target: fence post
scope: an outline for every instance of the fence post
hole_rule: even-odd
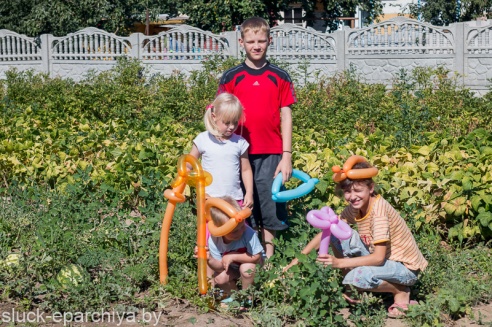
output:
[[[345,64],[345,46],[346,48],[345,39],[345,29],[341,29],[343,30],[338,30],[332,33],[335,40],[337,68],[337,71],[340,72],[344,71],[346,69]]]
[[[44,34],[40,35],[40,51],[42,59],[42,68],[45,73],[49,75],[48,76],[52,77],[52,61],[51,44],[53,39],[53,35],[49,34]]]
[[[129,37],[129,39],[131,47],[131,52],[130,54],[133,59],[136,59],[141,60],[142,53],[141,49],[143,48],[143,44],[141,44],[141,40],[143,39],[143,33],[132,33]]]
[[[223,32],[223,36],[227,39],[229,46],[229,55],[236,58],[239,58],[239,45],[238,38],[239,40],[239,35],[237,31],[229,31],[227,32]]]
[[[463,86],[464,85],[465,63],[464,59],[467,45],[466,44],[465,27],[465,23],[456,23],[451,25],[454,27],[455,33],[454,32],[455,49],[454,68],[456,72],[458,72],[460,76],[459,79]]]

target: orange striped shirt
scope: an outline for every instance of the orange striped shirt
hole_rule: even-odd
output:
[[[373,253],[375,244],[387,242],[386,259],[401,262],[410,270],[418,270],[422,271],[426,268],[428,263],[421,253],[415,240],[410,230],[401,215],[385,200],[379,194],[368,210],[366,216],[360,217],[359,210],[354,209],[350,206],[346,207],[341,214],[340,218],[352,224],[356,224],[362,241],[368,246],[370,253]]]

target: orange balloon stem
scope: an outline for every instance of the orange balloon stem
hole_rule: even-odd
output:
[[[159,264],[160,284],[167,284],[168,271],[167,258],[168,246],[169,232],[171,224],[175,209],[175,203],[170,201],[169,201],[168,205],[166,209],[162,225],[160,238],[159,253]]]
[[[197,255],[198,259],[198,282],[199,290],[200,294],[206,294],[208,285],[207,280],[207,265],[206,242],[206,227],[205,204],[205,184],[204,175],[202,172],[202,179],[198,180],[197,187],[197,241],[198,251]]]
[[[168,270],[167,258],[170,227],[172,222],[173,217],[176,205],[176,201],[170,199],[166,208],[165,214],[163,220],[161,231],[159,249],[159,271],[160,283],[165,285],[167,284]],[[183,192],[186,184],[184,183],[173,188],[173,192],[181,194]]]

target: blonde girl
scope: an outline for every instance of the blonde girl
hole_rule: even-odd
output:
[[[193,141],[193,145],[190,154],[196,158],[201,158],[202,167],[212,175],[213,179],[212,184],[206,187],[206,194],[211,197],[218,197],[229,196],[233,198],[243,207],[253,208],[253,175],[248,156],[248,142],[242,137],[234,133],[239,123],[243,118],[243,107],[237,97],[228,93],[222,93],[208,106],[204,116],[204,121],[207,131],[200,133]],[[241,185],[241,180],[244,187],[244,194]]]

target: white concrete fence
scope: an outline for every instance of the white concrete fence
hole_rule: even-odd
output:
[[[436,26],[401,17],[359,29],[347,29],[328,34],[288,24],[272,28],[273,41],[268,51],[269,58],[275,58],[293,65],[294,70],[302,65],[307,71],[307,78],[313,78],[315,74],[329,76],[353,66],[368,82],[390,85],[394,77],[402,68],[410,70],[418,66],[442,66],[460,75],[459,81],[469,88],[481,94],[487,92],[492,73],[492,25],[487,22],[471,22],[459,23],[444,27]],[[5,72],[12,68],[46,73],[53,77],[59,76],[80,80],[90,71],[104,71],[114,66],[118,57],[124,56],[141,60],[149,73],[170,74],[177,71],[187,74],[202,67],[202,61],[212,56],[241,58],[242,52],[238,44],[239,32],[226,32],[218,35],[186,25],[180,25],[154,36],[146,36],[138,32],[124,38],[95,28],[87,28],[63,37],[55,37],[46,33],[35,39],[6,30],[0,30],[0,79],[5,77]]]

